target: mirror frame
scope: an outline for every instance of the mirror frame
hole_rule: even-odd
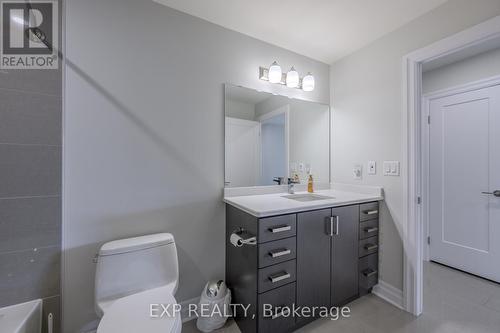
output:
[[[224,86],[223,94],[224,92],[223,101],[223,122],[222,126],[223,130],[223,173],[223,188],[230,188],[232,187],[227,187],[225,182],[226,178],[226,146],[225,142],[226,134],[225,120],[226,116],[226,95],[228,87],[232,87],[241,88],[252,90],[259,93],[263,93],[267,94],[271,96],[278,96],[294,100],[313,103],[324,106],[328,108],[328,124],[329,122],[328,131],[328,182],[331,183],[332,179],[331,175],[332,155],[332,110],[330,105],[305,99],[295,98],[266,91],[235,84],[229,83],[224,83],[223,88]],[[283,185],[254,185],[246,187],[266,187],[281,186]]]

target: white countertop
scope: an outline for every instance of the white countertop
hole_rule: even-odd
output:
[[[359,187],[347,185],[346,186],[340,185],[334,186],[330,189],[315,191],[314,194],[334,197],[331,199],[319,200],[306,202],[302,202],[282,197],[290,194],[284,193],[254,194],[250,195],[228,196],[224,197],[224,202],[240,209],[256,217],[264,217],[312,210],[338,206],[383,200],[383,195],[382,188],[378,187]],[[294,194],[302,194],[308,192],[302,191],[298,191]]]

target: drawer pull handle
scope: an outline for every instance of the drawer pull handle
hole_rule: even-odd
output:
[[[366,277],[370,277],[377,274],[378,272],[375,270],[371,269],[367,269],[362,272],[362,274]]]
[[[291,250],[287,249],[282,249],[278,250],[270,251],[269,254],[272,258],[275,258],[283,256],[288,255],[291,253]]]
[[[367,233],[371,233],[377,231],[378,231],[378,227],[374,227],[370,228],[366,228],[363,230]]]
[[[366,244],[364,247],[365,250],[369,251],[375,249],[379,248],[378,247],[378,245],[376,244]]]
[[[378,214],[378,210],[366,210],[362,212],[366,215],[371,215]]]
[[[291,226],[287,225],[286,226],[282,226],[270,228],[269,229],[271,233],[278,233],[282,232],[289,231],[291,230]]]
[[[272,319],[276,319],[285,315],[290,315],[290,309],[285,307],[280,307],[279,307],[275,309],[277,310],[272,312],[274,312],[274,313],[271,318]],[[280,312],[279,310],[281,308]]]
[[[272,283],[276,283],[283,280],[290,278],[292,276],[288,273],[286,272],[282,272],[277,274],[269,276],[269,278]]]

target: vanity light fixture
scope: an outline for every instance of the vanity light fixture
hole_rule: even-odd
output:
[[[268,76],[269,82],[274,83],[280,83],[282,80],[282,70],[279,64],[275,61],[271,64],[271,65],[268,72]]]
[[[302,89],[305,91],[310,92],[308,91],[313,91],[315,87],[315,80],[313,75],[309,72],[302,80]]]
[[[288,72],[286,75],[286,83],[287,87],[291,88],[295,88],[299,87],[300,81],[299,74],[292,65],[292,68]]]
[[[301,79],[298,73],[292,65],[291,69],[287,73],[283,73],[278,63],[274,61],[269,68],[261,67],[259,69],[259,79],[273,83],[284,85],[290,88],[297,88],[307,92],[313,91],[315,87],[315,80],[313,75],[309,72],[305,77]]]

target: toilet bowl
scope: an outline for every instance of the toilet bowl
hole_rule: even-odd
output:
[[[98,255],[95,286],[95,308],[97,314],[101,319],[96,333],[146,333],[180,333],[182,324],[179,312],[171,311],[160,311],[161,317],[156,313],[152,315],[152,305],[162,306],[171,309],[177,304],[174,296],[178,285],[178,268],[177,253],[174,238],[171,234],[162,233],[113,241],[105,244],[101,248]]]
[[[150,312],[151,304],[162,304],[167,308],[167,304],[174,305],[176,301],[168,288],[157,288],[128,296],[117,300],[107,309],[98,326],[97,333],[121,333],[125,332],[136,333],[150,333],[159,332],[180,333],[182,328],[182,321],[179,313],[169,311],[166,315],[160,316],[162,311],[158,311],[153,317]]]

